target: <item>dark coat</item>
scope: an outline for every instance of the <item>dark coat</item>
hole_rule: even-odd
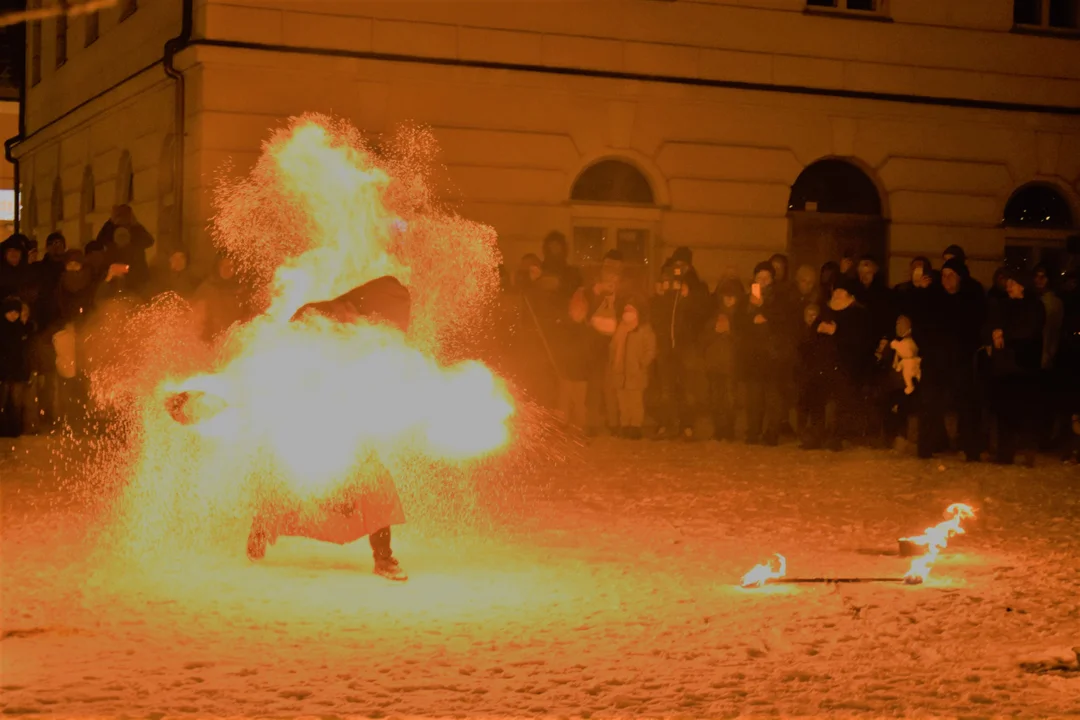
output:
[[[690,268],[687,273],[678,278],[679,288],[675,288],[673,280],[666,280],[667,287],[658,295],[653,298],[650,309],[650,319],[657,337],[658,352],[662,355],[673,352],[697,352],[700,348],[700,332],[702,325],[712,312],[712,299],[707,286],[701,281],[694,268]],[[683,285],[689,288],[688,295],[684,297],[681,290]]]
[[[829,305],[822,308],[821,322],[835,322],[837,331],[830,337],[835,355],[834,375],[837,382],[860,383],[865,381],[874,362],[874,352],[877,341],[873,331],[872,317],[868,309],[856,302],[845,308],[838,310]]]
[[[1046,319],[1044,306],[1038,298],[1030,295],[1020,299],[1010,299],[994,303],[990,310],[984,332],[984,341],[991,347],[993,330],[1002,330],[1004,338],[1004,349],[991,349],[990,369],[994,376],[1033,375],[1041,369],[1044,327]]]
[[[785,366],[790,372],[791,366],[789,362],[793,355],[796,340],[793,309],[785,305],[783,295],[778,296],[767,289],[761,306],[754,305],[749,299],[742,304],[736,328],[738,334],[745,374],[749,378],[770,381],[787,381],[779,374]],[[766,323],[756,324],[753,319],[760,314],[766,319]]]
[[[702,332],[702,346],[704,354],[706,372],[714,375],[722,375],[733,377],[737,370],[737,325],[741,320],[742,307],[738,304],[729,309],[722,307],[705,325]],[[721,333],[716,331],[716,325],[720,315],[725,315],[729,321],[729,331]]]
[[[859,304],[866,308],[870,316],[870,326],[869,331],[873,336],[875,341],[890,337],[894,334],[895,324],[897,315],[895,294],[886,285],[880,271],[868,287],[858,283],[855,294],[855,298]]]
[[[113,240],[117,227],[110,219],[102,227],[98,234],[97,239],[105,248],[108,264],[124,264],[129,266],[127,285],[129,289],[141,292],[150,280],[150,271],[145,251],[154,245],[153,236],[138,222],[129,227],[130,241],[127,246],[121,247]]]
[[[945,388],[968,383],[974,372],[974,355],[977,349],[983,345],[982,334],[986,313],[986,301],[980,294],[962,289],[954,294],[947,293],[940,285],[935,285],[925,313],[917,320],[913,318],[913,338],[919,347],[922,360],[923,382]]]
[[[572,382],[586,382],[589,378],[595,352],[595,332],[586,321],[578,323],[567,316],[554,321],[551,334],[554,341],[554,354],[561,379]]]
[[[9,323],[6,317],[0,316],[0,382],[27,382],[30,378],[30,328],[19,319]]]

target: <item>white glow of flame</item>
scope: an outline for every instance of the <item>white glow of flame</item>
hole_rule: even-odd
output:
[[[786,557],[777,553],[775,556],[779,562],[778,569],[774,570],[772,566],[772,561],[755,567],[742,578],[742,587],[763,587],[768,580],[783,578],[786,574]]]
[[[949,539],[954,535],[965,534],[960,522],[966,519],[975,518],[974,510],[968,505],[960,503],[954,503],[947,508],[945,514],[946,520],[931,528],[927,529],[923,535],[901,539],[901,540],[928,547],[925,554],[914,559],[905,577],[906,582],[916,584],[925,581],[929,575],[933,564],[947,544]]]

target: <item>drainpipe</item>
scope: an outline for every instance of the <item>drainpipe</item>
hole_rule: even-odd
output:
[[[177,174],[174,189],[174,200],[176,231],[176,240],[180,248],[184,248],[184,209],[185,159],[185,80],[183,74],[174,65],[176,54],[189,44],[193,33],[194,0],[183,0],[182,11],[182,27],[179,35],[166,41],[163,50],[163,65],[166,74],[175,81],[174,120],[175,154],[175,166]]]
[[[19,144],[25,136],[26,75],[25,58],[26,42],[26,24],[21,24],[20,33],[23,42],[17,44],[22,50],[21,60],[15,64],[18,71],[18,131],[16,136],[6,139],[4,143],[4,151],[6,160],[12,164],[14,169],[14,232],[21,232],[21,181],[20,164],[18,159],[14,158],[12,151],[15,145]]]

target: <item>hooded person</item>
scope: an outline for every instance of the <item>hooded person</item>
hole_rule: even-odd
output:
[[[650,369],[657,353],[655,333],[644,315],[645,304],[632,299],[623,306],[619,324],[609,346],[609,382],[616,395],[620,434],[624,437],[633,440],[641,439],[645,415],[644,395],[649,383]]]
[[[1030,281],[1023,273],[1010,269],[1007,275],[1007,299],[994,304],[988,313],[983,338],[987,344],[991,375],[990,408],[998,423],[998,444],[996,461],[1002,464],[1012,464],[1017,449],[1024,450],[1028,464],[1033,464],[1036,445],[1036,412],[1039,408],[1038,375],[1042,365],[1045,322],[1046,318],[1045,307],[1030,289]]]
[[[860,282],[847,276],[840,276],[837,280],[830,301],[822,310],[817,332],[829,336],[836,361],[828,381],[829,398],[836,405],[835,422],[829,430],[828,447],[833,450],[841,450],[843,440],[853,439],[863,418],[860,392],[872,365],[875,343],[870,312],[855,300]]]
[[[8,297],[15,296],[26,302],[32,293],[34,278],[28,262],[28,254],[29,238],[21,234],[12,234],[0,244],[0,297]]]
[[[129,289],[141,293],[150,279],[150,271],[145,252],[154,245],[154,239],[144,226],[138,222],[130,205],[122,204],[114,207],[109,220],[104,223],[96,239],[104,248],[107,254],[109,264],[119,264],[128,266],[126,284]],[[127,233],[117,234],[119,229],[124,229]]]
[[[702,333],[702,342],[705,366],[709,383],[709,401],[713,424],[713,436],[715,440],[733,440],[735,424],[734,390],[736,385],[737,359],[736,324],[740,322],[746,293],[738,279],[730,278],[721,282],[716,289],[717,311],[705,324]]]
[[[701,326],[712,312],[712,299],[707,285],[701,281],[693,264],[693,253],[688,247],[678,247],[661,269],[661,277],[650,313],[658,343],[657,373],[659,381],[659,428],[656,439],[682,438],[692,441],[699,407],[704,405],[706,380],[700,346]]]
[[[27,384],[31,378],[29,357],[30,349],[30,331],[23,319],[23,312],[25,305],[18,297],[10,296],[0,301],[0,436],[17,437],[22,434],[25,396]]]
[[[375,574],[394,581],[408,580],[391,549],[391,526],[405,523],[404,511],[391,474],[375,453],[371,451],[365,464],[368,475],[313,508],[280,507],[267,504],[260,509],[253,521],[247,544],[247,556],[253,561],[262,560],[269,546],[282,536],[304,537],[344,545],[367,536],[373,553]],[[411,298],[409,292],[396,278],[385,275],[332,300],[307,304],[295,312],[292,322],[304,322],[316,315],[343,324],[365,321],[383,324],[407,333],[411,317]],[[185,398],[178,397],[170,409],[174,417],[184,412]]]

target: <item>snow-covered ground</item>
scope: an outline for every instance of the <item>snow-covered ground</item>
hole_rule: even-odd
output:
[[[1047,461],[1035,470],[914,459],[862,450],[837,455],[704,443],[691,445],[603,440],[556,464],[541,458],[482,502],[497,526],[448,540],[401,528],[394,547],[413,579],[401,586],[372,577],[366,542],[343,548],[283,538],[258,567],[248,564],[239,545],[231,555],[176,556],[149,571],[126,567],[93,550],[100,519],[67,496],[73,467],[43,438],[0,446],[2,506],[2,713],[94,716],[531,717],[809,715],[888,717],[1056,717],[1080,713],[1080,670],[1072,648],[1080,643],[1080,473]],[[952,502],[969,502],[979,513],[964,535],[953,539],[926,585],[773,586],[760,591],[737,588],[741,575],[776,551],[787,555],[790,576],[900,576],[908,563],[896,556],[896,539],[937,523]]]

